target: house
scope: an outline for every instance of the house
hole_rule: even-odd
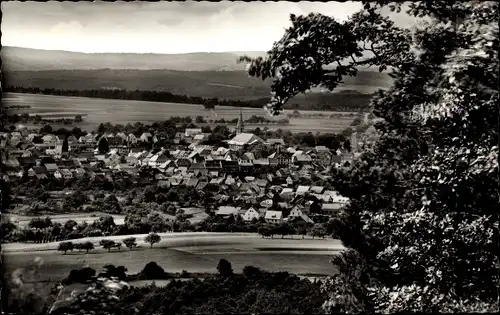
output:
[[[216,215],[219,216],[227,217],[231,215],[238,215],[238,213],[241,208],[241,207],[224,206],[220,206],[216,212]]]
[[[284,146],[285,144],[284,140],[279,138],[275,138],[273,139],[268,139],[266,142],[267,145],[272,146]]]
[[[199,181],[197,178],[193,177],[189,179],[188,180],[185,185],[192,188],[196,187]]]
[[[152,134],[148,132],[144,132],[140,137],[140,139],[139,140],[143,142],[151,142],[152,140]]]
[[[221,160],[222,169],[227,172],[236,172],[239,170],[239,166],[238,161],[231,161],[223,160],[222,162]]]
[[[186,128],[184,133],[184,137],[188,138],[192,138],[197,135],[202,134],[202,129],[200,128]]]
[[[63,174],[59,171],[61,170],[56,170],[53,175],[54,177],[58,179],[62,179],[63,178]]]
[[[307,164],[311,164],[313,160],[310,156],[306,154],[302,151],[298,151],[292,155],[292,163],[302,165]]]
[[[341,163],[349,162],[350,164],[353,160],[354,156],[352,153],[343,153],[341,156]]]
[[[160,180],[157,182],[157,186],[159,187],[166,188],[170,188],[170,182],[167,180]]]
[[[267,223],[274,224],[279,224],[283,222],[283,218],[282,213],[281,211],[276,211],[268,210],[267,212],[266,210],[265,216],[264,218]]]
[[[308,191],[309,193],[310,186],[299,185],[297,188],[296,195],[303,195],[307,193]]]
[[[28,170],[28,176],[31,177],[36,177],[36,175],[45,174],[47,171],[45,167],[39,166],[34,166]]]
[[[287,152],[282,150],[280,146],[277,146],[277,151],[272,154],[268,157],[269,160],[271,165],[276,166],[280,166],[280,167],[289,165],[291,160]]]
[[[312,186],[311,185],[310,190],[313,194],[322,194],[324,190],[324,187],[322,186]]]
[[[133,144],[137,144],[139,140],[138,139],[133,133],[132,133],[128,134],[128,135],[126,139],[128,143]]]
[[[239,150],[243,148],[244,146],[259,143],[265,143],[262,139],[251,133],[240,133],[235,136],[235,137],[228,141],[229,148],[235,150]]]
[[[323,214],[328,215],[334,215],[339,213],[339,211],[346,205],[339,203],[324,203],[321,208]]]
[[[317,162],[321,165],[325,167],[332,164],[332,157],[333,155],[329,149],[327,147],[323,146],[315,146],[315,151]]]
[[[269,184],[267,180],[265,179],[259,179],[255,182],[257,182],[257,184],[260,188],[265,189],[268,185]]]
[[[183,167],[188,168],[190,167],[191,163],[189,159],[184,157],[180,158],[178,158],[175,162],[176,166],[179,168]]]
[[[194,136],[192,141],[195,142],[200,142],[206,139],[207,137],[206,135],[202,134],[198,134]]]
[[[229,174],[224,182],[224,184],[230,186],[236,183],[236,179],[234,178],[230,175]]]
[[[59,168],[58,167],[55,163],[45,163],[44,165],[47,170],[48,173],[52,173],[56,172]]]
[[[57,137],[55,135],[51,134],[47,134],[43,136],[42,139],[45,144],[55,145],[57,142]]]
[[[169,180],[171,186],[179,186],[181,183],[183,179],[181,178],[183,177],[170,177]]]
[[[163,132],[157,132],[153,137],[153,143],[159,143],[157,142],[168,140],[168,136],[167,133]]]
[[[261,201],[260,205],[265,208],[269,208],[272,207],[273,203],[273,200],[271,199],[266,199],[262,201]]]
[[[191,163],[203,163],[205,159],[199,152],[195,151],[194,151],[190,153],[187,158],[189,159]]]
[[[247,153],[243,153],[238,160],[239,165],[242,166],[253,166],[253,162],[255,159],[255,158],[254,154],[250,152],[245,152]]]
[[[58,178],[62,178],[67,179],[73,178],[73,175],[71,171],[65,168],[57,170],[54,174],[54,177]],[[58,174],[62,177],[56,177],[56,174]]]
[[[244,222],[250,222],[254,220],[258,220],[262,215],[259,211],[252,207],[242,213],[241,216]]]
[[[170,167],[173,162],[170,160],[168,160],[158,166],[155,167],[161,171],[161,172],[165,172],[168,168],[169,167]]]
[[[83,178],[86,172],[85,171],[83,168],[77,168],[73,170],[74,176],[74,177],[79,178]]]
[[[294,196],[294,192],[292,188],[285,188],[281,191],[280,195],[281,199],[285,201],[290,201],[292,200]]]
[[[290,215],[287,219],[287,222],[293,226],[297,228],[306,228],[309,226],[310,226],[314,225],[314,221],[311,219],[306,215],[301,215],[303,216],[298,216],[290,217]]]
[[[206,188],[208,184],[208,182],[206,181],[202,181],[200,180],[197,185],[196,188],[196,190],[200,191],[204,191]]]
[[[257,159],[253,161],[254,167],[265,167],[270,165],[269,160],[270,159]]]
[[[156,168],[168,161],[168,157],[166,153],[162,150],[151,157],[148,162],[148,165],[152,167]]]
[[[296,207],[293,208],[288,217],[289,223],[290,221],[290,219],[298,218],[302,218],[303,220],[304,221],[309,224],[314,224],[313,220],[310,219],[300,208],[296,206]]]

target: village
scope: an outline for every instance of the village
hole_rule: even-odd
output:
[[[359,155],[355,138],[351,136],[351,143],[355,144],[353,150],[338,149],[334,151],[324,146],[307,147],[303,146],[287,147],[282,139],[263,139],[250,132],[245,132],[243,118],[241,114],[229,139],[222,140],[221,146],[203,144],[209,133],[203,133],[201,128],[187,128],[175,134],[174,145],[169,148],[154,146],[166,134],[159,132],[144,132],[140,134],[110,133],[88,133],[79,137],[36,133],[24,130],[2,134],[2,147],[11,147],[4,163],[6,171],[3,179],[12,183],[21,182],[36,183],[59,182],[59,188],[44,193],[48,201],[42,211],[33,213],[33,198],[18,193],[12,203],[10,212],[23,214],[22,209],[28,210],[25,214],[42,216],[49,209],[58,209],[56,213],[71,213],[90,210],[84,206],[74,202],[75,210],[63,200],[73,198],[75,188],[91,198],[83,198],[87,203],[101,193],[97,187],[103,187],[111,182],[119,204],[136,205],[128,195],[131,189],[144,188],[156,194],[166,193],[166,198],[151,198],[160,204],[164,201],[186,213],[195,213],[187,216],[193,224],[205,219],[210,215],[221,218],[238,217],[245,222],[261,221],[270,224],[292,223],[296,226],[312,226],[316,223],[323,223],[337,214],[348,203],[348,199],[341,196],[329,186],[331,170],[346,165]],[[189,195],[184,198],[175,197],[178,191],[184,191]],[[121,213],[103,208],[102,212]],[[180,211],[169,209],[172,216]],[[88,189],[83,188],[85,183],[92,183]],[[262,149],[272,154],[261,154]]]

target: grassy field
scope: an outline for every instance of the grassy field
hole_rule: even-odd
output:
[[[77,126],[85,130],[95,130],[100,123],[109,122],[116,124],[122,124],[133,123],[138,121],[146,123],[167,119],[173,116],[189,116],[193,117],[202,116],[206,119],[233,119],[239,116],[240,108],[234,107],[218,107],[213,111],[206,110],[200,105],[119,100],[55,96],[27,94],[5,93],[2,100],[4,106],[12,106],[17,105],[30,106],[30,108],[13,110],[10,112],[19,114],[26,113],[33,115],[39,114],[45,118],[72,118],[79,113],[85,119],[82,123],[71,125],[61,125],[60,127],[70,128]],[[256,127],[274,129],[280,128],[294,132],[312,132],[334,133],[339,132],[349,126],[353,119],[352,117],[330,119],[326,118],[292,118],[289,125],[247,125],[246,128],[251,129]],[[263,109],[253,108],[242,108],[244,118],[249,118],[253,115],[270,117]],[[326,115],[343,113],[337,112],[326,112],[300,111],[305,114],[315,114],[322,113]],[[288,110],[274,119],[286,118],[292,111]]]
[[[338,271],[330,262],[330,256],[343,248],[338,240],[327,239],[323,240],[301,239],[263,239],[255,234],[245,233],[171,233],[162,235],[162,241],[151,249],[141,241],[144,236],[137,236],[140,247],[131,251],[127,249],[108,252],[98,249],[92,251],[88,254],[75,252],[64,254],[51,250],[35,251],[36,248],[54,249],[57,244],[28,244],[23,251],[12,251],[15,244],[5,244],[3,255],[3,271],[6,276],[10,275],[15,269],[29,266],[36,256],[42,258],[43,264],[40,270],[42,280],[56,281],[68,275],[72,269],[89,266],[98,270],[107,264],[123,265],[128,268],[129,273],[139,272],[149,261],[155,261],[168,272],[181,272],[185,270],[189,272],[209,273],[216,272],[216,267],[219,260],[224,258],[230,261],[235,271],[240,272],[245,265],[253,265],[271,271],[288,271],[292,273],[333,275]],[[101,238],[90,238],[95,243]],[[273,250],[262,251],[266,247]],[[115,237],[119,239],[127,236]]]

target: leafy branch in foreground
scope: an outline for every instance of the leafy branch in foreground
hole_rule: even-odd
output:
[[[499,111],[498,104],[498,4],[494,2],[417,1],[404,6],[388,1],[364,2],[364,8],[342,23],[323,15],[291,16],[292,25],[264,58],[253,59],[242,57],[241,61],[249,62],[249,74],[263,79],[273,77],[273,97],[267,108],[275,114],[280,112],[288,99],[317,85],[335,89],[345,76],[354,76],[360,65],[379,67],[380,71],[389,70],[394,82],[389,91],[380,91],[372,100],[373,114],[381,120],[376,125],[378,139],[372,148],[363,153],[350,169],[333,171],[336,189],[352,201],[333,228],[348,250],[334,257],[333,261],[342,272],[324,287],[332,296],[325,304],[326,310],[334,312],[405,312],[498,311],[498,211],[499,207],[498,148]],[[410,16],[428,18],[410,29],[399,28],[379,11],[384,6],[396,11],[405,9]],[[360,58],[366,50],[372,57]]]

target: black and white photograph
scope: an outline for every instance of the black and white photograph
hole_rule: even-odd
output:
[[[500,182],[498,158],[500,121],[499,90],[499,4],[495,1],[374,1],[1,1],[0,196],[1,226],[1,314],[93,314],[97,315],[204,314],[302,314],[499,313],[500,261],[499,230]]]

